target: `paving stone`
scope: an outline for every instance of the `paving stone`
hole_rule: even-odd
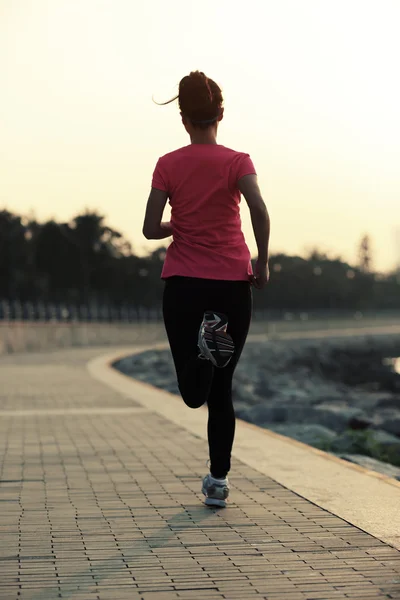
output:
[[[328,600],[384,598],[400,599],[400,553],[236,460],[232,462],[232,500],[225,512],[207,508],[202,503],[200,484],[207,456],[205,443],[185,430],[90,378],[84,363],[105,349],[64,349],[53,353],[6,356],[0,370],[0,600],[170,600],[245,600],[252,598],[272,600]]]

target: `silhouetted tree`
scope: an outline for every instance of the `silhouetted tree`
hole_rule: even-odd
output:
[[[19,296],[20,289],[23,283],[27,262],[27,249],[26,228],[20,216],[14,215],[6,210],[0,211],[0,287],[4,295],[9,298],[15,298]]]
[[[372,268],[372,259],[371,240],[369,235],[364,235],[360,241],[359,250],[359,262],[360,270],[365,273],[370,273]]]
[[[59,223],[53,220],[40,224],[34,219],[26,219],[4,210],[0,212],[0,298],[12,300],[56,302],[62,304],[84,304],[99,303],[129,307],[159,308],[162,300],[163,284],[160,276],[166,248],[161,247],[146,256],[136,256],[121,234],[107,225],[104,217],[92,210],[78,215],[68,223]],[[270,261],[271,281],[263,294],[254,293],[254,305],[257,310],[282,311],[400,309],[400,280],[398,272],[379,276],[371,271],[372,260],[369,237],[364,236],[360,249],[360,264],[354,267],[337,257],[333,258],[315,248],[305,257],[287,255],[283,253],[272,255]]]

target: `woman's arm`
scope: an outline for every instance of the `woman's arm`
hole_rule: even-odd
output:
[[[168,197],[168,193],[164,191],[152,188],[148,199],[143,228],[143,235],[149,240],[160,240],[172,236],[172,225],[168,222],[161,222],[163,214]]]
[[[269,253],[270,221],[269,215],[258,184],[257,177],[254,173],[242,177],[238,182],[238,186],[246,201],[249,207],[253,229],[258,250],[258,258],[256,266],[256,282],[261,288],[268,281],[269,275],[268,265]]]

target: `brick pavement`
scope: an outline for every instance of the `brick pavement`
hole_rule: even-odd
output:
[[[229,508],[220,510],[204,507],[199,489],[207,457],[204,441],[92,379],[84,367],[87,360],[104,353],[104,349],[69,349],[46,354],[28,354],[3,357],[0,368],[0,600],[51,600],[62,597],[71,600],[212,600],[223,599],[315,600],[392,598],[400,600],[400,552],[305,500],[269,478],[235,460],[231,476],[232,490]]]

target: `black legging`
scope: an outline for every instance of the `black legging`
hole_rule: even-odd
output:
[[[208,426],[208,437],[210,457],[210,470],[213,476],[219,478],[225,477],[230,469],[230,462],[235,430],[235,415],[232,400],[232,378],[246,340],[251,320],[252,296],[250,283],[243,281],[226,281],[181,277],[172,277],[166,280],[163,301],[163,312],[165,325],[176,370],[179,388],[185,403],[192,408],[196,408],[207,402],[209,411]],[[206,310],[224,313],[229,318],[228,332],[235,343],[235,354],[225,369],[215,368],[210,361],[198,358],[199,351],[197,345],[199,328]]]

